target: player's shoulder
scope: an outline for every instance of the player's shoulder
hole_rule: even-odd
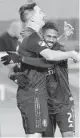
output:
[[[39,40],[40,40],[40,38],[37,32],[33,32],[30,36],[29,38],[35,41],[36,39],[36,41]]]

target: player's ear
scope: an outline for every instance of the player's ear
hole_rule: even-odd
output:
[[[30,20],[33,22],[35,22],[35,11],[33,10],[30,14]]]
[[[30,19],[33,23],[35,21],[35,17],[33,16],[31,16]]]

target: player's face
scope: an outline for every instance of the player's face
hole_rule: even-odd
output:
[[[52,47],[57,41],[58,36],[58,32],[56,30],[52,29],[48,29],[44,31],[43,35],[44,39],[47,43],[49,47]]]
[[[25,10],[24,13],[23,17],[24,17],[25,22],[26,22],[28,17],[27,18],[28,14],[27,10]]]
[[[35,6],[34,9],[34,16],[33,14],[34,18],[34,21],[39,25],[41,25],[41,28],[45,23],[44,17],[45,15],[42,11],[38,6]]]

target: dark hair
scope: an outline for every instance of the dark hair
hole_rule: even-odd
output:
[[[58,28],[56,24],[51,21],[47,21],[43,27],[42,28],[43,32],[44,31],[48,29],[53,29],[57,31],[58,33]]]
[[[34,2],[32,3],[30,3],[22,5],[19,9],[20,18],[22,22],[25,22],[24,16],[24,12],[25,10],[29,11],[33,10],[36,5],[36,3]]]

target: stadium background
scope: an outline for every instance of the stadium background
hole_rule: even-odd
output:
[[[47,18],[52,20],[58,24],[59,26],[59,35],[61,35],[63,33],[64,21],[66,21],[71,24],[74,28],[74,33],[73,35],[69,37],[68,41],[63,39],[62,39],[61,43],[64,43],[65,45],[69,50],[74,49],[77,51],[79,51],[79,0],[38,0],[38,2],[40,6],[47,16]],[[0,84],[4,85],[5,87],[5,100],[3,103],[1,100],[0,105],[0,122],[1,136],[6,136],[4,137],[12,136],[16,136],[14,137],[21,136],[25,136],[24,133],[24,131],[21,124],[21,118],[18,110],[16,106],[16,91],[17,85],[12,82],[8,79],[7,75],[9,71],[9,67],[4,67],[0,62]],[[27,1],[25,0],[0,0],[0,35],[5,31],[11,22],[11,21],[15,19],[19,19],[18,10],[21,5]],[[80,136],[79,135],[79,128],[78,124],[79,118],[79,68],[78,64],[73,64],[71,60],[71,66],[69,63],[69,75],[70,87],[72,91],[74,97],[76,108],[75,107],[76,113],[76,137]],[[60,136],[59,130],[57,128],[56,136]]]

